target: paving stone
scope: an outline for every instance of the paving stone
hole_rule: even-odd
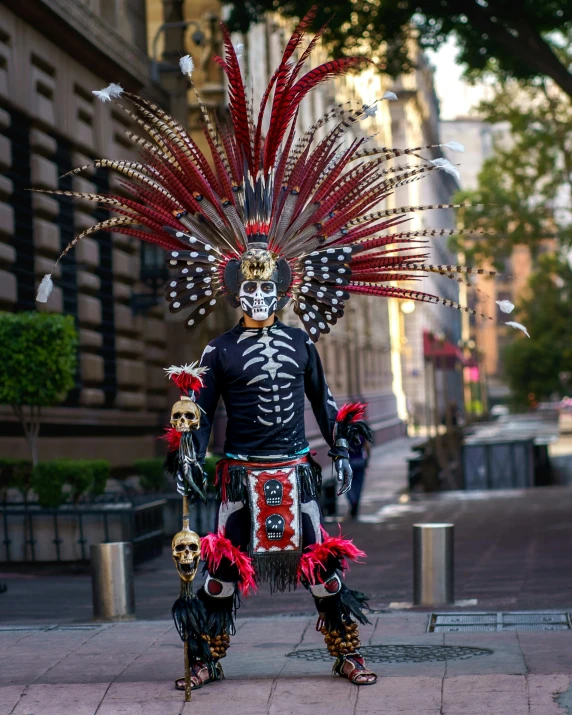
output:
[[[109,685],[103,683],[95,685],[30,685],[25,692],[13,711],[13,715],[61,715],[66,713],[72,715],[94,715]]]
[[[460,713],[470,713],[470,715],[528,715],[528,706],[526,680],[524,676],[516,675],[475,675],[445,678],[443,685],[443,715],[460,715]]]
[[[11,715],[16,705],[20,699],[22,693],[25,689],[26,685],[8,685],[6,686],[0,686],[0,715]]]
[[[564,715],[563,711],[554,700],[555,695],[559,693],[564,692],[569,688],[571,681],[569,675],[531,675],[527,677],[528,685],[528,695],[530,707],[530,715]]]
[[[441,695],[442,677],[393,677],[382,675],[375,686],[359,687],[356,713],[373,713],[397,715],[403,713],[408,715],[434,713],[439,713],[441,702]]]

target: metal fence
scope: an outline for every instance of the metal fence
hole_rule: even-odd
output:
[[[55,562],[88,561],[90,544],[117,541],[132,541],[135,563],[160,555],[164,536],[163,513],[165,498],[138,502],[122,502],[107,504],[64,505],[56,509],[45,509],[33,504],[29,505],[21,504],[5,505],[0,507],[1,530],[3,551],[0,555],[0,561],[6,563],[25,562]]]

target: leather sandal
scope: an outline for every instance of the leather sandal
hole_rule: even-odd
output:
[[[362,655],[358,653],[354,653],[341,656],[336,659],[332,670],[333,674],[346,679],[356,685],[368,685],[377,683],[377,674],[367,668]]]
[[[191,667],[191,690],[197,690],[211,682],[224,679],[224,675],[221,664],[217,662],[210,664],[199,662]],[[175,680],[175,689],[185,691],[185,677]]]

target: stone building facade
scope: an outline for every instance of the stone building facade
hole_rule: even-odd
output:
[[[118,187],[102,171],[76,178],[62,176],[69,170],[99,157],[130,157],[132,147],[123,134],[130,121],[118,108],[97,101],[91,92],[115,80],[131,91],[149,91],[149,62],[146,49],[146,20],[143,3],[133,0],[6,0],[0,7],[0,308],[4,310],[43,310],[71,314],[76,320],[81,341],[76,385],[63,405],[45,411],[39,457],[106,457],[116,465],[127,465],[136,458],[155,454],[155,438],[167,398],[162,368],[166,360],[166,331],[161,306],[139,313],[133,299],[148,290],[141,284],[141,260],[136,240],[110,233],[83,239],[55,271],[56,286],[47,304],[35,304],[36,287],[64,246],[79,232],[103,216],[91,203],[71,203],[66,199],[30,192],[29,188],[104,191]],[[4,456],[26,457],[25,443],[7,405],[1,407],[0,453]],[[155,87],[150,96],[168,105],[168,94]]]

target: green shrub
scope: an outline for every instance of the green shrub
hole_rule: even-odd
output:
[[[31,487],[32,467],[31,461],[22,459],[0,459],[0,491],[4,491],[10,488],[15,488],[21,492],[23,500],[26,501],[28,492]]]
[[[0,403],[11,405],[24,430],[33,463],[37,463],[37,441],[40,425],[40,408],[60,403],[74,386],[77,363],[77,333],[72,316],[32,312],[14,313],[0,312]]]
[[[36,492],[40,506],[47,508],[58,508],[66,499],[63,487],[67,485],[71,487],[71,499],[76,505],[84,495],[96,496],[103,493],[110,473],[110,467],[109,462],[102,460],[81,460],[58,459],[47,461],[42,461],[37,464],[34,470],[32,480],[32,488]]]
[[[136,472],[139,477],[141,488],[147,493],[151,493],[164,491],[166,487],[166,480],[163,468],[164,459],[160,458],[154,458],[152,459],[144,459],[136,460],[133,465]]]
[[[40,506],[44,508],[56,508],[63,504],[65,500],[63,489],[65,481],[66,472],[65,465],[61,464],[66,460],[52,460],[50,461],[40,461],[34,468],[32,476],[32,489],[36,493]]]
[[[91,460],[92,475],[92,479],[89,490],[90,495],[95,496],[99,496],[104,493],[110,474],[110,463],[105,460]]]

